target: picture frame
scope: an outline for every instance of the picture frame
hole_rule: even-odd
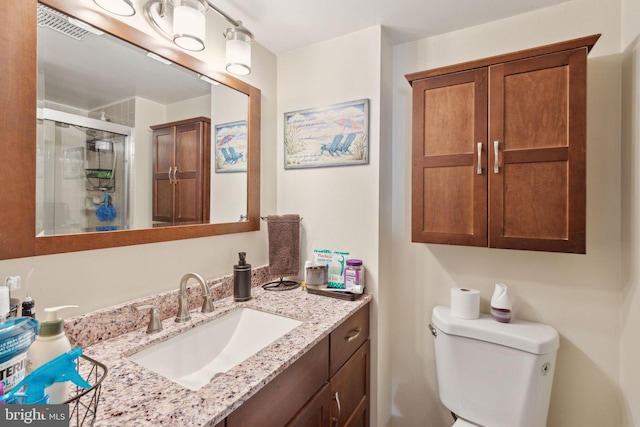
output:
[[[220,124],[214,126],[215,173],[247,172],[247,120],[241,120]]]
[[[368,138],[369,124],[369,99],[364,99],[358,100],[321,107],[289,112],[284,114],[284,169],[316,168],[325,167],[363,165],[369,163],[369,142]]]

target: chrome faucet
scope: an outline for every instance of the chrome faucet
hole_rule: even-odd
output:
[[[213,305],[211,299],[211,293],[206,283],[206,281],[200,274],[191,272],[184,275],[180,281],[179,298],[179,304],[177,317],[175,318],[175,322],[185,322],[191,319],[188,306],[187,283],[190,278],[194,278],[201,284],[203,291],[204,299],[201,311],[204,313],[208,313],[213,311]]]

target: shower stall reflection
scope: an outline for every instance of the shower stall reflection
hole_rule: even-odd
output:
[[[132,129],[126,126],[52,110],[45,110],[42,119],[38,121],[38,134],[36,180],[36,235],[41,236],[127,229],[129,225],[129,201],[127,189],[129,185],[128,154]]]

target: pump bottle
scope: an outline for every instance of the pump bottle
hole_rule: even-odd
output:
[[[29,348],[27,352],[27,375],[40,366],[71,350],[70,342],[64,333],[64,323],[62,318],[58,317],[58,311],[67,308],[77,308],[77,305],[68,305],[49,308],[44,308],[45,318],[40,324],[40,329],[35,341]],[[69,398],[69,382],[63,382],[61,383],[56,383],[47,388],[46,392],[49,396],[49,403],[54,404],[64,403]]]
[[[239,252],[239,261],[237,265],[234,265],[234,301],[238,302],[243,301],[247,301],[251,299],[251,265],[246,262],[246,252]]]

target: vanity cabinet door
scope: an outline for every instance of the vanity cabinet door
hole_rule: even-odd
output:
[[[316,394],[296,415],[285,427],[325,427],[330,425],[330,407],[331,399],[329,383],[327,382],[323,388],[319,390]]]
[[[369,425],[369,410],[370,354],[370,343],[368,339],[330,380],[332,401],[331,410],[331,426],[365,427]]]

